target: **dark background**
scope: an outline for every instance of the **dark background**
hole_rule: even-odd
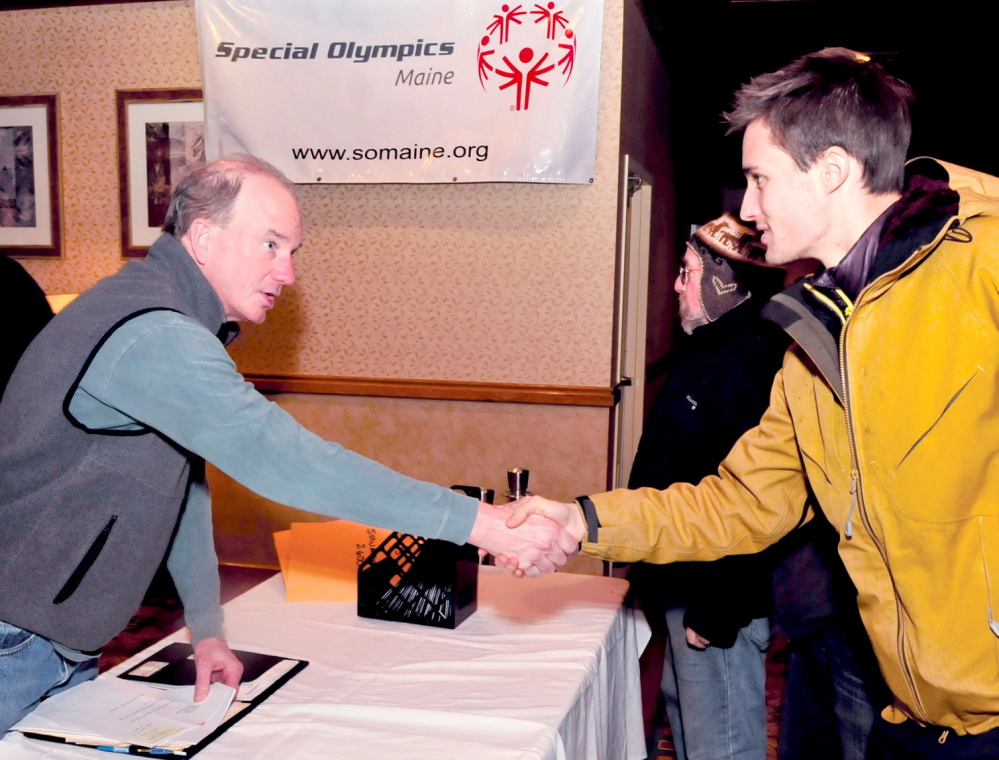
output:
[[[722,188],[743,188],[740,157],[741,137],[727,136],[719,115],[730,108],[733,91],[753,76],[778,69],[801,55],[829,46],[841,46],[868,53],[890,72],[912,86],[916,95],[910,156],[928,155],[999,176],[999,136],[996,132],[994,100],[999,89],[999,6],[983,1],[975,12],[966,0],[928,5],[905,2],[830,2],[823,0],[740,2],[705,0],[681,4],[657,0],[641,0],[667,72],[671,87],[672,145],[676,180],[678,234],[684,238],[690,224],[713,218],[723,211]]]

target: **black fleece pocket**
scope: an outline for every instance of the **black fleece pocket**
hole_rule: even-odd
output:
[[[65,584],[53,600],[53,604],[60,604],[68,599],[76,590],[86,574],[97,559],[106,543],[112,529],[118,518],[118,514],[114,514],[92,543],[86,553]]]

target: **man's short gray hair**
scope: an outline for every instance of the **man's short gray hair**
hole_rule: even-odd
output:
[[[174,189],[162,229],[178,238],[186,234],[195,219],[203,218],[220,227],[226,227],[231,219],[234,206],[245,177],[252,174],[262,174],[272,177],[294,194],[294,185],[280,170],[264,160],[245,154],[235,154],[198,166],[185,177]]]
[[[755,77],[736,93],[732,111],[723,115],[729,124],[729,133],[745,130],[750,123],[759,120],[770,130],[773,141],[792,157],[799,169],[806,171],[827,148],[838,145],[862,164],[864,188],[877,195],[901,191],[904,180],[904,165],[911,135],[909,104],[913,99],[912,90],[905,82],[889,75],[866,55],[844,48],[827,48],[803,57],[775,72]]]

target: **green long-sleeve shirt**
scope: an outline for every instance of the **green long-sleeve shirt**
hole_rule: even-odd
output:
[[[70,403],[70,413],[91,429],[130,430],[150,428],[209,462],[256,493],[289,506],[385,528],[462,543],[467,540],[476,516],[476,501],[440,486],[412,479],[308,431],[278,405],[264,398],[240,375],[219,340],[197,321],[172,311],[154,311],[136,317],[118,328],[97,352]],[[219,605],[217,562],[212,541],[210,497],[205,483],[193,480],[167,563],[185,607],[185,617],[195,640],[222,636],[222,617]]]

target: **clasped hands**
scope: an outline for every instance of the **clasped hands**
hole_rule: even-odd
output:
[[[554,571],[557,566],[565,564],[577,551],[586,529],[579,507],[574,503],[563,503],[536,496],[529,496],[505,506],[498,507],[480,501],[477,516],[469,541],[484,551],[495,556],[497,565],[511,569],[518,576],[534,576]]]

